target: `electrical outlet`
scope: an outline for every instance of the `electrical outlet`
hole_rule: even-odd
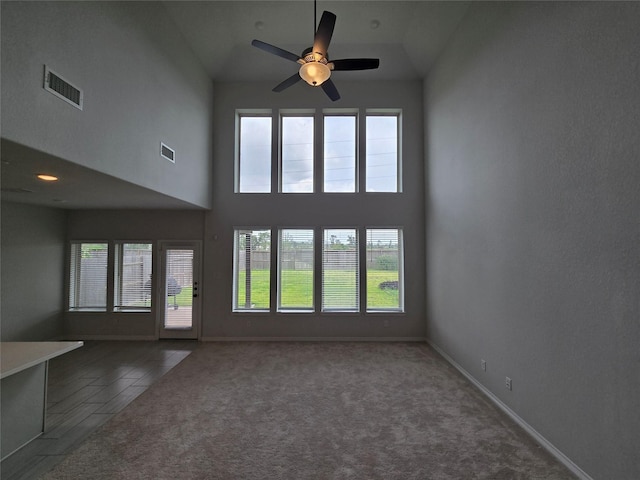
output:
[[[505,385],[507,389],[511,391],[512,389],[512,382],[511,378],[507,377],[506,377],[505,381]]]
[[[483,371],[486,371],[487,370],[487,366],[486,361],[482,359],[481,362],[481,367]]]

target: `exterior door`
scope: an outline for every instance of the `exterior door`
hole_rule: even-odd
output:
[[[184,338],[195,339],[199,338],[200,322],[200,242],[164,242],[159,246],[162,260],[161,271],[161,298],[157,305],[159,305],[160,328],[159,333],[159,338]]]

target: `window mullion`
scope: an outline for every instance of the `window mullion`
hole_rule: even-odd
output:
[[[106,291],[107,296],[106,300],[108,312],[113,312],[115,308],[114,296],[115,288],[115,263],[116,259],[115,250],[115,243],[111,240],[108,244],[107,267],[107,286],[106,284],[107,293]]]
[[[272,124],[271,158],[271,192],[281,193],[281,163],[282,161],[281,157],[282,145],[282,124],[281,115],[276,114],[271,116]]]
[[[367,179],[366,172],[367,166],[366,157],[367,153],[366,144],[366,136],[367,132],[366,127],[366,110],[360,108],[358,118],[358,132],[357,130],[358,138],[357,163],[357,172],[356,174],[358,178],[357,189],[358,192],[367,192],[366,177]]]

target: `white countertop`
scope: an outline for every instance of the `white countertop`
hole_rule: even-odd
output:
[[[83,341],[62,341],[58,342],[0,342],[0,379],[4,378],[68,352],[80,347],[83,345]]]

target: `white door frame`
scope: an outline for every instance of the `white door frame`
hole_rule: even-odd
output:
[[[202,255],[202,243],[200,240],[158,241],[159,263],[159,281],[157,282],[156,299],[156,326],[158,338],[171,338],[200,339],[201,333],[201,302],[202,292],[201,281],[202,265],[201,261]],[[166,257],[166,252],[172,249],[188,249],[193,250],[193,294],[192,317],[192,329],[166,329],[164,326],[167,302],[167,298],[165,292],[167,268]]]

